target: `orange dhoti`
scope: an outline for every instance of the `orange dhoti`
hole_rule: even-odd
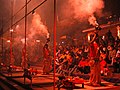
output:
[[[99,61],[97,61],[95,62],[94,63],[91,67],[90,70],[91,68],[90,80],[89,80],[92,85],[96,85],[99,84],[100,86],[101,82],[101,75],[100,70],[101,72],[100,65]]]

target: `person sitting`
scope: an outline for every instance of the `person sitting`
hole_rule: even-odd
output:
[[[120,71],[120,46],[118,46],[118,51],[117,49],[116,57],[113,63],[114,71],[115,73],[119,73]]]
[[[100,63],[101,73],[103,76],[105,72],[105,68],[107,68],[107,64],[105,60],[106,56],[105,52],[101,52],[100,59]]]
[[[82,73],[86,74],[89,73],[90,70],[87,59],[83,56],[82,57],[82,58],[79,63],[78,66],[78,70]]]
[[[115,50],[113,45],[109,45],[111,46],[108,46],[109,52],[109,56],[108,54],[109,60],[111,65],[113,65],[115,57],[116,57],[116,50]]]

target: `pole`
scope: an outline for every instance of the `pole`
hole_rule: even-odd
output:
[[[24,47],[25,51],[24,55],[25,53],[24,57],[24,61],[25,59],[24,63],[25,61],[24,68],[26,68],[26,62],[27,64],[26,59],[26,41],[27,35],[26,37],[27,25],[27,0],[26,0],[25,5],[25,42]]]
[[[13,2],[14,4],[13,0],[11,0],[11,24],[10,37],[10,65],[13,65],[14,60],[13,62],[12,57],[13,56],[12,53],[12,45],[13,39],[12,41],[12,36],[13,28],[12,30],[13,26],[12,28],[13,20]]]
[[[24,74],[25,72],[26,67],[27,69],[27,64],[26,66],[27,62],[26,57],[26,37],[27,25],[27,0],[25,0],[25,37],[24,50],[25,51],[24,54]],[[24,85],[25,83],[25,75],[24,77]]]
[[[55,70],[56,72],[55,67],[56,55],[56,0],[54,0],[54,42],[53,40],[54,44],[53,47],[54,45],[54,90],[55,90],[55,83],[56,85],[55,80]]]
[[[1,61],[3,64],[4,58],[3,54],[4,55],[3,51],[4,53],[3,42],[3,16],[2,19],[2,31],[1,29],[2,33],[1,39],[2,41],[1,40],[2,46],[2,61]]]

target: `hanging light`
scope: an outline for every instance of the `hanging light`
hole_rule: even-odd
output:
[[[10,29],[10,32],[13,32],[13,29]]]
[[[12,41],[8,40],[6,41],[9,43]]]

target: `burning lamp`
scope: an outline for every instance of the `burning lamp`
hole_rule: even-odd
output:
[[[6,41],[9,43],[12,41],[8,40]]]
[[[88,35],[88,41],[90,41],[90,35]]]
[[[36,40],[36,42],[40,42],[40,40]]]
[[[103,41],[105,38],[105,36],[102,36]]]
[[[16,25],[16,29],[17,29],[21,26],[18,25]]]
[[[115,27],[117,28],[117,35],[120,39],[120,26]]]
[[[10,32],[13,32],[13,29],[10,29]]]

